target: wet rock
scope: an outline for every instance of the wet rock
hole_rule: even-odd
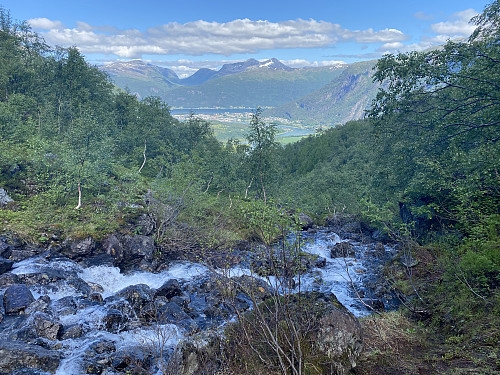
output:
[[[93,292],[101,293],[104,292],[104,288],[99,284],[90,282],[86,282],[90,287]]]
[[[174,302],[169,302],[161,307],[160,315],[165,322],[169,322],[173,323],[182,321],[183,320],[189,320],[190,318],[184,311],[181,306]]]
[[[124,325],[128,320],[120,310],[114,309],[109,309],[106,315],[103,319],[103,322],[107,331],[115,333],[120,332],[123,328]]]
[[[54,283],[61,280],[66,280],[70,278],[77,277],[75,272],[65,271],[57,269],[46,268],[48,269],[41,270],[37,272],[18,275],[21,282],[27,285],[46,285]]]
[[[127,287],[115,294],[118,297],[124,298],[136,311],[140,311],[144,306],[153,300],[154,293],[148,285],[144,284],[139,284]]]
[[[95,250],[96,244],[92,237],[88,237],[82,240],[73,240],[69,239],[64,241],[63,246],[61,250],[61,253],[73,260],[79,261],[91,256]]]
[[[11,254],[10,247],[10,246],[6,241],[5,243],[6,239],[0,238],[0,256],[5,258],[9,258]]]
[[[326,265],[326,258],[319,256],[319,258],[318,256],[314,262],[314,266],[317,268],[324,268]]]
[[[19,279],[17,275],[10,273],[7,273],[0,275],[0,287],[4,287],[19,283]]]
[[[182,291],[179,282],[175,279],[170,279],[159,288],[157,290],[155,294],[155,298],[157,296],[163,296],[167,298],[167,299],[171,299],[173,297],[182,295]]]
[[[354,247],[351,243],[347,242],[340,242],[333,245],[333,246],[330,250],[330,255],[332,258],[345,257],[351,257],[355,255],[355,251]]]
[[[101,303],[103,302],[103,298],[101,294],[96,292],[92,293],[91,293],[88,300],[96,302]]]
[[[45,349],[37,345],[28,344],[17,341],[12,341],[0,340],[0,373],[11,373],[14,371],[22,369],[36,369],[53,373],[55,372],[59,365],[61,356],[58,352]]]
[[[4,258],[0,258],[0,274],[3,274],[10,271],[11,270],[14,263],[14,261],[5,259]]]
[[[174,302],[176,303],[184,309],[184,310],[189,309],[189,304],[191,301],[190,297],[188,296],[183,295],[181,296],[175,296],[171,298],[170,297],[170,302]]]
[[[61,337],[62,340],[79,338],[81,337],[83,333],[83,329],[81,325],[80,324],[77,324],[64,328]]]
[[[73,296],[66,296],[54,302],[54,308],[59,311],[65,308],[69,308],[76,309],[76,302]]]
[[[34,325],[36,333],[39,337],[42,337],[52,341],[56,340],[61,335],[63,326],[59,323],[50,317],[46,314],[41,312],[36,312],[34,315]]]
[[[271,286],[263,280],[252,276],[246,275],[241,276],[237,277],[230,278],[236,284],[236,289],[246,295],[250,295],[258,301],[263,300],[271,296],[273,291]]]
[[[23,368],[14,371],[9,375],[45,375],[48,374],[44,371],[36,369],[28,368]]]
[[[46,251],[46,249],[37,246],[32,244],[29,244],[22,247],[12,247],[11,246],[9,259],[13,260],[14,262],[18,262],[23,260],[40,254]]]
[[[46,296],[40,296],[35,302],[31,303],[29,307],[25,310],[25,313],[29,315],[33,313],[38,311],[47,314],[52,314],[52,309],[50,305],[51,303],[50,297]]]
[[[27,286],[23,284],[14,284],[7,289],[4,294],[3,299],[4,308],[7,315],[13,315],[21,313],[34,301],[34,298]]]
[[[100,266],[104,265],[107,266],[113,266],[115,261],[115,260],[112,255],[106,254],[97,254],[80,261],[80,262],[83,266],[88,268],[89,267]]]
[[[116,351],[116,347],[112,340],[100,340],[90,345],[89,350],[90,350],[98,354],[102,354],[105,353],[107,354],[112,353]]]

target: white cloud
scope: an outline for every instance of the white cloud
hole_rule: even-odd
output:
[[[474,9],[468,9],[463,11],[455,13],[446,21],[437,23],[431,25],[431,29],[436,33],[441,34],[452,36],[459,36],[457,35],[468,36],[475,30],[476,26],[469,24],[470,19],[478,14]]]
[[[386,43],[380,46],[377,50],[379,52],[383,52],[401,50],[404,46],[404,44],[400,42],[389,42],[391,43]]]
[[[345,64],[345,62],[344,61],[334,60],[314,61],[310,61],[303,59],[295,59],[293,60],[282,60],[282,62],[286,65],[294,68],[313,67],[336,66]]]
[[[60,21],[53,21],[46,18],[35,18],[29,20],[28,23],[33,29],[44,30],[53,30],[51,29],[58,30],[62,29],[66,26]]]
[[[348,32],[345,34],[352,34],[348,39],[353,39],[359,43],[388,43],[404,41],[409,37],[402,32],[396,29],[387,29],[376,31],[370,28],[370,29],[360,31]]]
[[[196,56],[207,54],[226,55],[252,53],[264,50],[299,48],[315,48],[331,46],[339,42],[352,41],[360,43],[393,43],[408,39],[404,33],[395,29],[387,29],[376,31],[372,29],[350,31],[337,24],[323,21],[297,19],[279,22],[257,21],[246,19],[239,19],[225,23],[211,22],[200,20],[182,24],[174,22],[140,31],[133,29],[120,30],[112,26],[93,26],[84,22],[78,22],[74,28],[68,28],[58,21],[53,21],[46,19],[34,19],[29,22],[35,28],[46,30],[42,34],[48,43],[63,46],[75,45],[84,53],[93,53],[112,54],[126,58],[139,58],[146,54],[168,55],[181,54]]]

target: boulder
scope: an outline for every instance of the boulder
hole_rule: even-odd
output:
[[[154,293],[148,285],[144,284],[139,284],[137,285],[132,285],[123,289],[116,294],[117,298],[118,297],[124,298],[136,311],[140,311],[144,306],[153,300]]]
[[[53,311],[50,305],[51,304],[51,300],[49,296],[40,296],[37,300],[30,304],[28,308],[26,308],[25,312],[28,316],[29,315],[36,312],[41,312],[47,314],[52,315]]]
[[[0,287],[4,287],[19,283],[19,279],[17,275],[15,274],[10,273],[0,274]]]
[[[317,268],[324,268],[326,265],[326,258],[319,256],[315,259],[314,264],[314,266]]]
[[[6,243],[7,239],[3,237],[1,238],[0,239],[0,256],[2,257],[9,258],[11,253],[10,251],[10,247],[11,247],[7,242]]]
[[[34,321],[34,325],[36,333],[39,337],[42,337],[52,341],[57,340],[60,335],[62,331],[63,326],[52,318],[46,314],[41,312],[36,312],[33,317]]]
[[[83,260],[91,256],[95,250],[96,244],[92,237],[88,237],[82,240],[73,240],[69,239],[64,242],[61,251],[61,253],[65,255],[69,258],[73,260],[77,260],[78,261]]]
[[[130,236],[131,235],[120,236],[120,237],[113,235],[105,240],[102,245],[103,249],[114,258],[114,265],[120,268],[120,270],[124,272],[129,271],[135,268],[139,268],[146,270],[150,270],[154,269],[151,263],[153,262],[155,250],[154,240],[150,237],[142,235]]]
[[[76,324],[64,328],[61,337],[62,340],[79,338],[81,337],[83,333],[83,329],[81,325],[80,324]]]
[[[355,255],[355,251],[354,247],[351,243],[347,242],[340,242],[333,245],[333,246],[330,250],[330,255],[332,258],[345,257],[352,257]]]
[[[8,374],[21,369],[36,369],[52,373],[55,372],[59,365],[61,357],[60,353],[50,350],[48,350],[37,345],[28,344],[17,341],[12,341],[0,340],[0,373],[6,373]]]
[[[4,308],[7,315],[13,315],[22,313],[33,301],[34,303],[34,298],[27,286],[23,284],[14,284],[7,289],[4,294],[3,299]]]
[[[177,346],[168,363],[168,369],[173,371],[171,373],[179,375],[191,375],[214,374],[218,373],[222,366],[221,361],[221,339],[216,333],[205,331],[182,342]]]
[[[47,250],[34,244],[27,244],[20,246],[11,246],[8,252],[9,256],[8,255],[9,259],[15,262],[18,262],[23,260],[40,254]]]
[[[299,224],[302,230],[307,230],[313,227],[314,223],[314,221],[307,215],[303,213],[300,213],[298,218],[299,220]]]
[[[361,325],[357,319],[343,306],[334,307],[320,319],[319,328],[316,337],[315,344],[318,350],[325,354],[331,362],[331,366],[335,369],[335,374],[340,375],[348,375],[353,367],[354,368],[363,348],[363,338]]]
[[[167,298],[167,299],[171,299],[173,297],[182,295],[182,291],[179,282],[175,279],[170,279],[159,288],[157,290],[155,294],[155,298],[157,296],[163,296]]]
[[[104,325],[107,331],[115,333],[120,332],[123,328],[124,324],[128,321],[127,317],[119,310],[115,309],[109,309],[106,315],[103,320]]]
[[[11,270],[14,263],[14,261],[2,258],[0,258],[0,275],[10,271]]]
[[[8,203],[13,201],[8,195],[6,191],[2,188],[0,188],[0,206],[6,205]]]

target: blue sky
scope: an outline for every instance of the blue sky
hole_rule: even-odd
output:
[[[222,63],[245,60],[249,58],[264,59],[275,57],[294,67],[328,65],[340,61],[348,63],[380,57],[382,53],[425,49],[450,39],[468,36],[473,29],[468,20],[483,9],[490,1],[435,0],[399,1],[314,0],[304,1],[259,0],[245,1],[186,0],[182,1],[80,0],[0,0],[0,5],[10,11],[12,18],[27,21],[50,45],[77,46],[90,62],[97,64],[140,58],[172,69],[182,76],[191,74],[200,67],[218,68]]]

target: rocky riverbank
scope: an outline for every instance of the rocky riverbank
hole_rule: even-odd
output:
[[[222,345],[219,339],[221,330],[235,315],[251,309],[255,299],[262,302],[275,291],[271,281],[281,275],[264,275],[258,271],[264,268],[262,259],[254,256],[262,247],[241,243],[233,250],[217,254],[211,261],[200,263],[184,260],[160,258],[151,236],[115,234],[99,242],[89,237],[79,240],[68,240],[45,247],[24,244],[13,236],[0,237],[0,290],[1,294],[0,335],[0,374],[38,374],[45,373],[68,374],[114,374],[144,371],[154,373],[176,366],[180,374],[199,374],[203,366],[221,367],[223,363],[214,348]],[[383,264],[396,253],[394,247],[380,241],[376,234],[361,235],[360,224],[350,222],[338,227],[310,228],[302,234],[306,241],[304,249],[306,267],[299,280],[291,275],[296,291],[312,291],[322,301],[330,301],[322,328],[318,332],[321,352],[329,353],[332,362],[348,353],[353,353],[343,368],[354,366],[361,349],[362,335],[355,317],[371,313],[366,304],[380,310],[394,306],[395,300],[382,280],[380,270]],[[352,322],[339,327],[332,325],[334,321]],[[213,259],[230,266],[217,267]],[[350,338],[340,342],[338,336]],[[342,304],[348,307],[333,308]]]

